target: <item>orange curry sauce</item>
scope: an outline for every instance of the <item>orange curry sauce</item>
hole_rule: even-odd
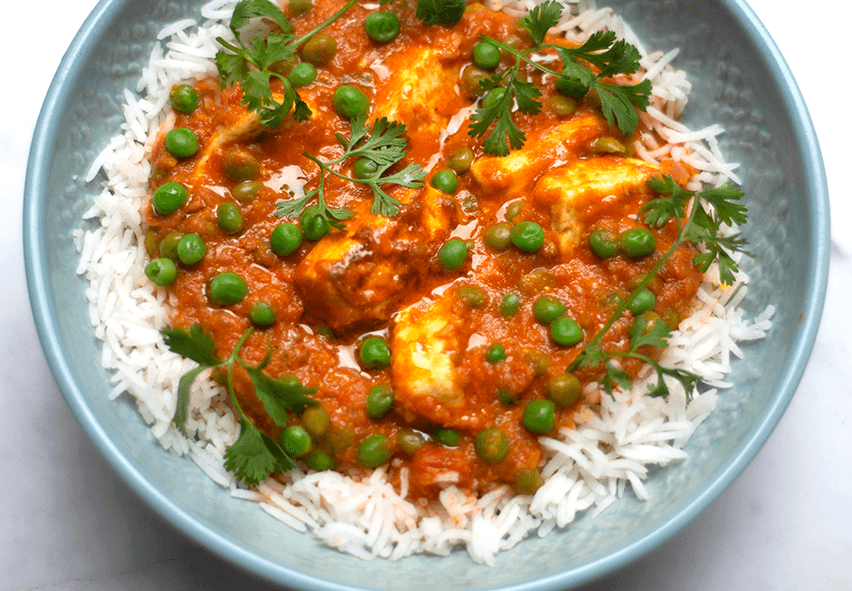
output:
[[[530,73],[543,92],[544,110],[535,116],[514,115],[527,138],[525,147],[503,159],[484,154],[480,142],[467,135],[468,119],[448,138],[441,135],[455,114],[475,102],[461,87],[460,76],[472,63],[472,50],[480,33],[529,46],[527,37],[511,17],[472,5],[456,27],[423,25],[403,1],[382,8],[399,14],[402,32],[392,42],[375,43],[365,33],[364,20],[370,11],[359,4],[323,32],[337,39],[338,50],[331,63],[318,67],[318,80],[298,91],[314,112],[308,122],[296,123],[291,116],[275,131],[264,130],[242,104],[240,89],[220,89],[217,79],[200,82],[201,104],[191,115],[177,114],[175,127],[189,127],[198,136],[200,148],[195,156],[178,160],[165,151],[163,131],[153,147],[151,190],[170,180],[186,185],[190,200],[174,214],[159,216],[148,203],[144,212],[155,257],[157,242],[172,231],[198,233],[207,244],[207,256],[191,267],[180,265],[177,280],[169,286],[175,326],[185,328],[197,323],[214,336],[219,357],[224,358],[250,326],[249,311],[257,300],[272,305],[278,321],[253,333],[240,353],[248,363],[259,364],[272,346],[272,359],[265,371],[271,376],[295,375],[305,385],[319,389],[314,397],[330,415],[330,428],[315,444],[333,455],[337,470],[354,475],[364,470],[357,458],[358,444],[374,432],[387,435],[395,449],[389,472],[397,480],[402,467],[410,468],[411,496],[430,496],[448,482],[479,493],[539,464],[541,452],[537,437],[522,426],[521,414],[527,401],[546,397],[547,380],[562,372],[613,313],[615,296],[625,297],[637,276],[650,270],[674,240],[674,226],[653,230],[657,251],[641,259],[597,257],[587,244],[591,231],[602,226],[617,233],[641,225],[634,214],[652,195],[643,182],[609,192],[575,192],[567,204],[560,184],[575,166],[586,164],[605,174],[622,166],[628,158],[595,152],[596,140],[608,136],[630,143],[617,128],[609,128],[595,102],[584,98],[573,114],[559,118],[546,107],[554,85]],[[303,153],[327,160],[343,153],[334,134],[349,135],[349,122],[332,108],[333,91],[343,83],[359,87],[372,99],[368,124],[381,115],[407,125],[408,154],[403,163],[434,164],[420,190],[385,185],[385,190],[404,203],[397,218],[380,218],[369,213],[373,193],[366,187],[327,176],[326,199],[331,207],[346,207],[358,214],[317,242],[305,240],[297,252],[281,258],[270,250],[270,232],[283,220],[274,216],[276,202],[290,197],[279,176],[284,166],[301,166],[307,190],[317,187],[320,171]],[[230,150],[248,152],[258,160],[263,188],[251,202],[239,204],[245,221],[239,234],[227,235],[217,226],[217,206],[232,201],[235,183],[223,173],[222,158]],[[656,297],[655,311],[664,317],[686,313],[701,278],[691,262],[694,252],[682,246],[663,267],[650,286]],[[435,396],[410,385],[413,350],[410,333],[445,338],[442,357],[450,368],[450,386]],[[512,223],[533,220],[545,228],[545,245],[532,255],[513,246],[497,253],[482,240],[489,225],[507,221],[507,209],[521,203]],[[584,331],[584,341],[573,347],[558,346],[532,314],[534,301],[543,294],[559,299]],[[466,145],[477,157],[452,196],[441,193],[427,184],[453,151]],[[239,304],[219,307],[208,298],[209,281],[224,270],[237,273],[248,283],[249,296]],[[396,445],[400,430],[415,429],[429,435],[441,426],[454,428],[462,435],[457,448],[428,441],[411,458]],[[492,465],[477,458],[473,442],[479,431],[496,426],[507,432],[511,448],[506,459]],[[265,413],[246,376],[237,372],[236,386],[242,407],[258,427],[277,440],[281,431]],[[391,346],[391,367],[379,371],[360,367],[357,345],[367,336],[383,336]],[[397,395],[393,410],[381,419],[370,418],[364,409],[367,392],[377,384],[389,384]],[[448,272],[437,260],[437,251],[451,236],[469,240],[471,250],[462,268]],[[305,15],[291,17],[298,35],[313,28],[340,7],[335,1],[319,3]],[[632,315],[627,311],[604,338],[607,350],[627,349]],[[676,164],[654,168],[629,160],[645,177],[669,173],[684,183],[691,172]],[[486,293],[484,304],[474,308],[455,296],[459,287],[473,285]],[[572,426],[574,411],[596,400],[581,400],[556,412],[556,428]],[[521,296],[520,312],[508,319],[500,313],[500,300],[510,291]],[[494,364],[485,359],[487,347],[497,341],[505,346],[506,358]],[[598,367],[577,373],[584,384],[601,376]],[[634,376],[640,367],[632,361],[624,368]],[[404,333],[398,323],[402,309],[408,326]],[[340,170],[351,175],[351,161],[346,161]],[[509,405],[497,392],[517,398]],[[501,69],[512,63],[504,53]],[[438,328],[423,325],[438,319]]]

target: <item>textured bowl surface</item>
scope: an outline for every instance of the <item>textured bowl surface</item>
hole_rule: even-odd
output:
[[[764,342],[745,346],[747,357],[734,365],[734,388],[722,393],[718,411],[700,427],[688,445],[689,459],[655,472],[647,482],[653,500],[642,503],[629,494],[594,520],[581,516],[569,530],[529,540],[498,556],[497,567],[475,566],[463,551],[446,558],[419,556],[398,562],[364,561],[326,548],[311,536],[295,533],[249,503],[235,500],[206,477],[192,462],[161,450],[129,400],[108,401],[109,374],[99,366],[100,350],[88,321],[84,279],[75,273],[78,257],[70,237],[99,187],[82,179],[92,161],[120,127],[123,89],[134,87],[160,28],[171,22],[199,14],[201,0],[103,0],[87,20],[63,60],[45,101],[32,146],[25,193],[24,232],[27,274],[36,323],[49,364],[71,408],[99,450],[134,490],[180,530],[224,557],[264,577],[300,589],[518,589],[533,590],[564,589],[595,578],[645,554],[670,537],[715,499],[755,455],[784,411],[798,383],[811,350],[824,300],[828,262],[828,201],[824,171],[811,122],[792,76],[771,39],[744,2],[735,0],[612,0],[611,5],[629,21],[649,49],[683,49],[675,64],[688,72],[695,87],[684,122],[695,128],[717,121],[727,129],[720,144],[728,160],[738,162],[751,220],[745,230],[754,258],[744,263],[752,282],[744,308],[752,316],[771,303],[778,307],[772,332]]]

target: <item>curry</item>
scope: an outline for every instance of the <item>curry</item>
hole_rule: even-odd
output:
[[[408,469],[412,496],[430,497],[450,483],[475,493],[506,482],[527,493],[539,486],[540,435],[572,425],[574,413],[600,396],[596,389],[581,387],[600,378],[600,367],[566,371],[582,349],[582,341],[596,334],[678,237],[673,223],[647,231],[638,210],[654,196],[646,182],[666,174],[684,184],[693,171],[681,163],[649,164],[631,157],[630,147],[641,126],[628,136],[607,122],[592,92],[567,107],[554,86],[542,83],[544,110],[536,116],[516,115],[526,145],[503,157],[485,153],[481,141],[466,133],[472,106],[480,100],[472,55],[481,33],[523,48],[530,38],[513,18],[472,3],[456,27],[425,26],[403,2],[385,8],[398,16],[399,32],[391,41],[376,41],[364,30],[369,8],[358,4],[322,32],[337,41],[333,58],[316,66],[316,79],[298,89],[313,115],[301,123],[290,116],[276,130],[269,130],[243,104],[240,86],[222,89],[216,78],[194,84],[199,103],[187,113],[177,112],[173,128],[191,130],[199,146],[183,155],[168,143],[165,129],[152,148],[152,191],[174,182],[186,188],[186,202],[168,214],[149,202],[144,210],[150,256],[175,259],[180,238],[195,234],[203,244],[199,256],[177,264],[177,276],[169,286],[175,327],[202,326],[223,356],[254,326],[239,355],[274,378],[294,379],[313,389],[314,407],[289,415],[286,429],[268,416],[245,371],[233,373],[240,405],[255,426],[310,467],[353,474],[387,464],[392,480]],[[369,188],[321,171],[304,153],[330,161],[341,154],[352,124],[335,103],[335,91],[343,85],[360,90],[369,99],[368,126],[383,118],[406,126],[407,156],[397,167],[418,163],[427,173],[423,186],[386,188],[401,205],[394,217],[372,213]],[[624,312],[603,338],[607,349],[627,348],[634,315],[645,314],[672,325],[689,310],[702,275],[693,263],[694,247],[681,244],[649,283],[650,305]],[[329,208],[347,208],[355,214],[313,239],[303,215],[298,239],[283,248],[272,240],[277,227],[291,222],[276,215],[278,204],[317,186],[322,179]],[[605,253],[589,244],[593,234],[618,237],[638,228],[651,233],[655,245],[650,253]],[[298,31],[310,31],[338,8],[325,1],[291,18]],[[245,285],[244,297],[214,298],[212,282],[224,273],[236,275]],[[341,162],[340,170],[350,176],[364,175],[357,160]],[[630,377],[640,372],[641,362],[625,359],[622,368]],[[539,244],[526,243],[521,230],[540,229]]]

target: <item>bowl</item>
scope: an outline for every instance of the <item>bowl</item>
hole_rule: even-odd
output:
[[[190,460],[165,452],[155,441],[130,400],[109,401],[109,375],[100,365],[100,350],[87,316],[86,281],[76,273],[78,255],[71,237],[98,188],[83,181],[86,170],[120,125],[123,88],[134,88],[158,31],[167,24],[199,13],[202,0],[136,2],[132,0],[103,0],[84,23],[59,67],[42,108],[30,154],[24,205],[24,248],[31,301],[41,342],[57,383],[85,431],[113,468],[142,499],[182,532],[224,558],[260,576],[295,589],[334,590],[371,589],[443,590],[520,589],[535,591],[570,588],[603,575],[646,554],[672,536],[710,504],[752,459],[784,412],[803,373],[815,336],[827,285],[829,221],[826,181],[816,137],[801,95],[779,51],[749,7],[742,0],[614,0],[609,4],[624,16],[649,48],[682,48],[675,65],[688,72],[695,88],[683,122],[695,128],[717,121],[727,128],[719,143],[728,160],[738,162],[751,220],[744,232],[754,256],[743,264],[752,279],[744,308],[752,317],[771,303],[777,307],[773,328],[765,341],[747,346],[747,358],[735,364],[732,389],[723,392],[716,412],[702,424],[688,444],[689,459],[655,472],[646,483],[652,499],[643,503],[628,495],[595,519],[583,515],[566,530],[527,540],[498,556],[496,567],[475,565],[463,551],[447,557],[417,556],[395,562],[377,560],[369,562],[329,549],[310,535],[297,533],[268,517],[252,503],[236,500],[206,477]]]

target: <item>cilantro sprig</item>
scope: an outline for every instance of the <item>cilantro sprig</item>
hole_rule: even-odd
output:
[[[396,172],[388,172],[391,167],[403,160],[406,155],[407,140],[403,137],[406,132],[405,125],[385,118],[375,119],[371,130],[366,124],[366,115],[360,114],[350,120],[351,131],[348,139],[339,133],[335,137],[345,150],[341,156],[325,162],[308,153],[302,154],[320,167],[320,179],[318,187],[306,192],[304,197],[277,202],[275,215],[279,217],[297,218],[315,198],[319,207],[320,213],[331,225],[339,227],[341,221],[354,215],[351,210],[330,208],[325,201],[325,191],[326,175],[329,174],[353,183],[367,185],[373,192],[372,214],[395,217],[398,213],[401,203],[384,190],[383,185],[396,185],[408,188],[417,188],[423,185],[425,173],[419,164],[411,163]],[[364,158],[376,164],[376,171],[366,179],[346,175],[335,168],[346,160]]]
[[[236,5],[229,26],[235,37],[235,44],[219,36],[216,41],[224,48],[216,53],[215,59],[222,87],[233,86],[239,82],[243,93],[242,103],[250,110],[259,113],[262,124],[271,129],[278,128],[292,109],[296,121],[305,121],[312,115],[311,110],[285,76],[271,69],[274,64],[292,59],[300,46],[355,5],[358,0],[350,0],[339,10],[312,30],[297,38],[292,32],[294,26],[270,0],[243,0]],[[281,30],[264,36],[255,36],[248,42],[243,41],[242,34],[255,18],[270,19]],[[280,101],[274,97],[271,86],[273,79],[277,79],[283,84],[283,95]]]
[[[715,260],[719,266],[721,283],[730,285],[734,283],[738,265],[732,255],[735,251],[747,254],[743,249],[745,241],[739,233],[723,236],[723,226],[743,225],[747,219],[747,209],[739,200],[743,195],[742,191],[730,183],[698,193],[687,191],[678,186],[670,175],[648,180],[648,185],[659,196],[641,207],[639,213],[650,228],[660,228],[672,221],[677,225],[677,237],[670,247],[624,301],[617,308],[608,321],[588,343],[567,369],[570,373],[581,368],[604,366],[604,374],[601,383],[607,393],[616,385],[626,388],[630,386],[629,375],[612,362],[618,358],[634,358],[649,364],[657,373],[657,380],[650,390],[650,396],[667,396],[669,391],[663,376],[669,376],[681,383],[688,395],[702,379],[686,370],[666,368],[641,351],[643,347],[666,348],[671,329],[663,322],[650,322],[641,316],[636,317],[628,351],[604,351],[602,342],[605,335],[626,310],[632,299],[648,285],[681,244],[688,243],[705,248],[693,257],[693,263],[704,273]],[[709,204],[709,212],[701,203]]]
[[[237,441],[225,451],[225,467],[246,485],[253,486],[272,474],[296,467],[279,443],[260,431],[248,418],[243,411],[236,396],[233,379],[234,368],[238,365],[248,372],[257,396],[261,401],[267,414],[280,428],[287,425],[289,411],[300,413],[309,405],[317,403],[309,396],[316,392],[317,388],[306,388],[295,378],[276,380],[268,376],[264,371],[271,359],[271,349],[264,360],[257,366],[249,365],[239,357],[239,352],[254,330],[249,328],[241,337],[228,357],[221,360],[214,354],[214,339],[197,324],[187,330],[168,328],[162,331],[166,345],[173,351],[198,363],[199,367],[189,371],[179,381],[177,405],[172,422],[184,433],[187,418],[191,385],[196,377],[206,369],[220,368],[225,371],[227,390],[240,419],[240,433]]]
[[[559,80],[569,81],[597,94],[600,98],[603,115],[610,125],[616,125],[626,134],[632,133],[639,121],[637,108],[643,110],[648,107],[651,88],[651,82],[646,80],[634,85],[621,85],[604,82],[607,78],[620,74],[633,74],[639,69],[640,53],[635,47],[623,40],[617,40],[614,31],[595,32],[580,48],[570,48],[544,42],[548,30],[558,23],[564,9],[560,2],[548,0],[533,9],[520,23],[529,33],[534,45],[531,49],[519,50],[485,35],[480,35],[480,39],[498,47],[515,58],[515,62],[508,70],[494,75],[480,82],[481,89],[487,92],[504,85],[505,91],[499,100],[488,106],[481,105],[470,119],[469,134],[476,139],[489,134],[483,142],[483,148],[487,153],[498,156],[505,156],[513,149],[521,148],[526,140],[525,134],[515,124],[512,113],[515,105],[520,113],[531,115],[538,114],[543,106],[539,100],[541,92],[534,84],[519,79],[521,64],[525,63]],[[532,54],[546,49],[554,50],[559,57],[563,68],[557,72],[535,61]],[[597,69],[596,73],[586,65],[587,62]]]

